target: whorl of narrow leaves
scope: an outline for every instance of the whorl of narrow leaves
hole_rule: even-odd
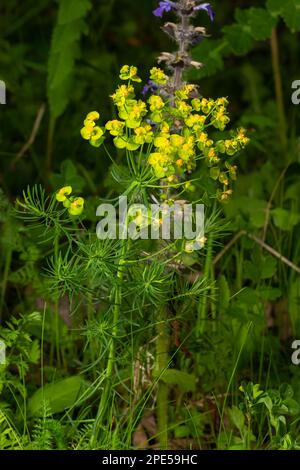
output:
[[[60,0],[57,22],[53,32],[52,40],[48,64],[48,69],[47,92],[51,116],[54,119],[58,118],[65,110],[71,97],[72,87],[72,81],[76,60],[80,54],[79,42],[82,35],[87,33],[87,25],[84,19],[91,6],[91,0]]]

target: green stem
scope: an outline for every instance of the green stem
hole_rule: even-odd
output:
[[[54,335],[51,347],[51,362],[53,362],[54,354],[54,349],[56,353],[57,363],[58,367],[61,367],[60,348],[60,334],[59,327],[60,329],[59,316],[59,294],[60,293],[56,292],[54,302],[54,317],[52,323],[53,331]],[[54,253],[55,263],[58,263],[59,253],[59,233],[57,232],[54,239]]]
[[[52,167],[52,163],[53,145],[53,141],[55,129],[56,119],[52,117],[51,116],[49,124],[47,140],[46,159],[46,166],[44,170],[45,182],[47,186],[49,183],[49,177]]]
[[[2,316],[4,303],[6,290],[7,286],[8,277],[11,264],[12,256],[12,252],[11,248],[7,248],[5,259],[5,261],[3,277],[2,285],[0,303],[0,322],[2,318]]]
[[[112,376],[115,364],[115,360],[116,340],[118,332],[120,312],[121,310],[122,292],[122,288],[121,286],[123,278],[126,252],[127,252],[128,241],[124,239],[118,264],[117,277],[118,282],[114,291],[114,302],[113,313],[112,334],[109,346],[109,351],[105,375],[104,382],[104,388],[101,397],[93,429],[92,438],[91,436],[90,444],[93,449],[97,440],[109,401],[108,400],[112,384]]]
[[[207,303],[207,295],[204,295],[199,302],[198,311],[198,315],[196,327],[196,332],[199,337],[203,334],[205,326],[206,311]],[[204,272],[204,279],[209,280],[211,277],[211,271],[213,251],[213,236],[209,234],[207,244],[207,249],[205,261]]]
[[[166,308],[162,306],[159,311],[158,320],[156,328],[157,329],[156,352],[156,373],[159,378],[168,367],[169,365],[169,357],[168,353],[169,347],[169,332],[166,314]],[[159,379],[157,389],[157,416],[158,432],[161,450],[168,450],[168,396],[169,392],[168,385]]]
[[[278,131],[283,153],[286,155],[287,149],[287,124],[285,112],[283,93],[282,81],[280,68],[280,64],[279,49],[277,31],[275,27],[272,32],[271,41],[271,47],[272,61],[273,71],[275,86],[276,99],[278,115]]]
[[[216,333],[217,329],[217,311],[216,304],[213,300],[211,303],[211,311],[212,325],[212,329],[213,333]],[[215,284],[215,275],[214,266],[212,262],[211,264],[211,268],[210,275],[211,275],[210,279],[212,283],[211,291],[213,299],[216,291]]]

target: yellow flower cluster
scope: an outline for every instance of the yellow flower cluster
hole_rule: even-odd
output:
[[[113,138],[114,145],[118,148],[134,151],[145,145],[144,151],[148,156],[148,163],[152,168],[156,178],[172,182],[182,180],[186,172],[190,172],[195,169],[198,161],[204,161],[207,165],[210,177],[221,185],[222,189],[219,195],[220,200],[227,200],[231,194],[230,181],[236,178],[236,166],[231,163],[229,159],[248,144],[249,140],[244,129],[238,129],[235,133],[231,132],[222,140],[213,139],[216,131],[224,131],[230,121],[227,110],[228,102],[226,98],[211,99],[201,98],[195,98],[196,86],[187,84],[175,92],[175,98],[172,100],[158,90],[168,83],[168,77],[161,68],[153,67],[150,72],[150,79],[157,85],[157,89],[146,101],[137,98],[132,82],[140,82],[137,67],[125,65],[120,72],[120,78],[129,82],[119,86],[111,97],[117,109],[118,118],[107,122],[103,128],[95,125],[95,121],[99,119],[99,114],[95,112],[89,113],[84,122],[84,127],[81,131],[82,137],[98,147],[104,140],[104,134],[106,130]]]
[[[138,72],[137,68],[138,67],[125,65],[121,68],[120,73],[120,79],[125,80],[131,80],[135,82],[140,82],[143,80],[137,76],[137,72]]]
[[[58,202],[62,202],[64,206],[68,209],[69,214],[72,216],[76,216],[80,215],[83,211],[84,207],[84,199],[81,197],[72,197],[74,196],[68,197],[71,195],[72,191],[72,187],[70,186],[66,186],[57,191],[56,195],[56,199]]]
[[[153,144],[154,148],[154,152],[150,153],[149,160],[149,164],[152,166],[157,178],[161,178],[168,177],[168,181],[175,181],[174,175],[178,175],[182,174],[186,171],[191,171],[195,166],[195,138],[190,134],[186,133],[185,136],[178,134],[171,134],[167,132],[163,132],[155,138]]]

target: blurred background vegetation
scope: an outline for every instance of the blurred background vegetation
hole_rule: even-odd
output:
[[[228,96],[230,103],[230,112],[235,125],[242,125],[248,129],[251,143],[238,159],[239,175],[232,200],[222,209],[232,232],[224,241],[225,245],[237,236],[236,241],[223,253],[221,246],[215,250],[222,256],[214,260],[215,278],[220,293],[217,308],[220,315],[218,329],[208,327],[200,345],[206,361],[196,361],[195,373],[201,376],[202,393],[228,393],[227,384],[236,392],[242,378],[277,387],[286,381],[294,385],[296,400],[300,403],[300,373],[290,360],[292,339],[300,337],[300,282],[299,278],[300,250],[300,131],[299,108],[291,103],[292,81],[300,78],[300,13],[298,0],[235,0],[219,2],[211,0],[216,12],[216,20],[212,26],[205,15],[200,15],[211,36],[193,49],[193,57],[205,64],[202,70],[190,73],[189,79],[198,84],[204,97]],[[85,114],[94,109],[99,110],[105,120],[111,119],[115,112],[109,97],[117,86],[120,67],[124,64],[136,65],[144,81],[160,52],[172,50],[173,45],[160,30],[161,22],[151,14],[158,3],[154,0],[74,0],[57,2],[49,0],[2,0],[0,8],[0,79],[5,81],[7,88],[7,105],[0,106],[0,186],[11,203],[29,185],[40,183],[51,192],[67,183],[77,188],[87,197],[98,198],[111,194],[110,163],[103,150],[86,146],[79,133]],[[36,299],[31,299],[33,281],[21,279],[14,274],[24,264],[32,262],[29,255],[18,258],[19,247],[10,245],[14,232],[5,228],[7,200],[1,202],[2,244],[1,260],[3,272],[1,305],[5,319],[36,306]],[[245,414],[256,400],[255,391],[245,388]],[[295,448],[294,440],[299,436],[297,424],[293,423],[291,443],[278,441],[275,447],[285,446]],[[239,412],[231,408],[233,426],[242,426]],[[196,355],[199,345],[190,338],[186,343],[187,349]],[[183,356],[179,361],[183,370],[189,369],[190,359]],[[199,433],[205,433],[207,423],[200,422]],[[262,447],[265,442],[262,434],[257,440]],[[299,410],[287,410],[292,415],[299,416]],[[215,438],[212,430],[207,448]],[[183,335],[189,328],[188,324],[183,324]]]

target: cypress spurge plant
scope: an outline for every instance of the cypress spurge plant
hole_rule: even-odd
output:
[[[140,93],[135,87],[141,82],[136,66],[124,65],[120,72],[120,79],[126,83],[120,85],[111,97],[116,108],[119,119],[111,120],[102,125],[98,124],[99,114],[95,111],[88,114],[81,131],[82,137],[96,147],[103,145],[107,137],[111,134],[115,148],[123,150],[131,180],[125,192],[131,203],[142,202],[148,206],[153,198],[172,206],[182,195],[191,202],[215,199],[226,202],[232,193],[231,181],[235,179],[237,168],[232,162],[232,157],[248,143],[244,128],[229,132],[224,137],[219,134],[224,131],[230,120],[227,111],[228,102],[226,98],[208,99],[201,96],[197,86],[184,81],[185,72],[192,67],[200,68],[203,64],[193,61],[189,51],[191,46],[203,40],[206,35],[205,28],[193,26],[191,21],[200,11],[205,11],[213,22],[214,15],[211,5],[194,0],[162,1],[153,13],[158,18],[171,11],[178,19],[177,23],[167,22],[162,29],[177,43],[177,50],[173,53],[162,52],[158,60],[165,65],[165,70],[158,67],[151,68],[149,82]],[[169,322],[168,289],[174,289],[176,276],[180,276],[180,270],[171,266],[175,258],[182,259],[182,254],[194,251],[191,241],[183,240],[180,244],[173,241],[165,246],[162,241],[158,242],[157,250],[147,257],[142,256],[136,261],[145,265],[150,260],[158,259],[165,266],[164,270],[173,281],[165,286],[165,297],[158,303],[154,301],[156,309],[157,345],[156,349],[157,405],[157,418],[161,448],[168,448],[168,387],[162,377],[169,364]],[[122,304],[122,282],[127,268],[131,262],[128,258],[128,242],[124,241],[118,264],[117,277],[119,281],[112,296],[113,308],[113,328],[109,351],[104,388],[94,430],[95,438],[101,427],[110,395],[116,350],[116,340]],[[202,328],[205,305],[202,301],[197,325]],[[211,263],[212,239],[209,243],[208,262],[205,271],[207,275]],[[136,223],[141,227],[149,224],[147,216]],[[113,161],[114,176],[118,176],[118,165]],[[197,241],[203,246],[207,238],[202,236]],[[206,184],[209,178],[214,184]],[[191,199],[193,193],[198,195]]]
[[[21,203],[21,213],[30,220],[42,222],[49,228],[54,244],[48,276],[57,292],[85,298],[89,306],[89,319],[93,309],[99,317],[100,346],[99,359],[94,360],[95,369],[105,362],[99,374],[97,397],[101,394],[90,438],[90,447],[97,448],[101,435],[111,428],[116,409],[115,396],[116,385],[115,374],[126,352],[121,340],[125,324],[139,324],[138,316],[152,319],[151,327],[155,328],[156,348],[156,362],[153,375],[156,400],[158,434],[161,449],[168,449],[168,411],[169,391],[166,376],[172,357],[170,353],[170,322],[180,316],[179,312],[188,312],[198,333],[202,333],[206,312],[206,297],[209,284],[213,239],[220,230],[216,221],[216,206],[230,198],[237,170],[232,158],[249,142],[244,129],[225,130],[230,120],[227,112],[228,100],[223,97],[215,99],[202,97],[198,87],[185,81],[185,72],[192,67],[200,68],[203,64],[193,61],[189,48],[206,37],[205,28],[193,25],[192,21],[199,12],[206,12],[213,21],[214,15],[210,4],[192,0],[162,1],[153,13],[157,17],[173,13],[179,22],[167,23],[162,27],[178,46],[174,53],[163,52],[157,60],[165,66],[151,68],[148,82],[144,87],[135,66],[124,65],[120,72],[121,83],[111,97],[116,108],[118,118],[103,123],[99,111],[92,111],[86,116],[81,132],[82,137],[94,147],[103,149],[112,161],[111,174],[134,211],[128,211],[114,240],[97,239],[84,224],[85,209],[84,198],[73,196],[75,192],[68,184],[49,199],[40,201],[36,192],[29,192]],[[179,201],[194,204],[205,201],[206,213],[205,233],[197,234],[194,239],[177,239],[172,232],[167,240],[160,233],[161,218],[156,219],[158,237],[149,241],[144,235],[152,225],[151,205],[154,201],[170,209]],[[141,406],[131,394],[122,417],[133,430],[145,405],[152,392],[152,387]],[[191,282],[188,273],[201,269],[203,252],[206,256],[204,277],[197,277]],[[109,138],[123,159],[117,162],[106,143]],[[128,240],[123,234],[133,224],[135,228],[135,239]],[[107,307],[100,311],[95,306],[101,297]],[[142,204],[147,208],[146,212],[134,204]],[[150,339],[143,337],[143,344]]]

